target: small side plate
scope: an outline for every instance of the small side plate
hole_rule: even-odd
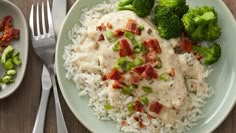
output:
[[[11,41],[11,43],[15,49],[17,49],[20,53],[20,57],[22,62],[21,66],[17,68],[17,75],[15,78],[15,83],[8,85],[7,85],[5,89],[1,90],[0,91],[0,99],[2,99],[8,96],[14,92],[19,86],[23,79],[25,72],[27,64],[28,56],[28,51],[29,47],[28,40],[28,28],[25,17],[24,16],[20,9],[17,6],[10,2],[6,0],[1,0],[0,3],[0,17],[1,19],[5,16],[9,15],[13,17],[13,19],[12,23],[14,28],[20,29],[20,39],[18,40]],[[3,68],[0,64],[0,69],[1,75],[4,71]]]

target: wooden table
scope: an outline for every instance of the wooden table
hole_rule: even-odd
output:
[[[41,90],[40,85],[41,71],[42,67],[42,63],[36,56],[30,44],[29,55],[29,59],[26,72],[25,77],[22,83],[16,92],[7,98],[0,101],[0,133],[31,133],[33,128],[34,123],[40,99]],[[70,133],[89,133],[89,131],[77,120],[68,107],[63,99],[60,93],[60,99],[65,119],[69,132]],[[216,129],[214,133],[236,133],[236,105],[231,113],[223,123]],[[54,101],[51,93],[48,106],[47,115],[45,126],[45,133],[56,133],[56,125],[55,118]],[[18,6],[23,12],[27,20],[29,17],[30,8],[32,4],[43,0],[10,0]],[[236,18],[236,0],[224,0],[227,5],[230,9]],[[75,0],[68,0],[68,4],[67,7],[71,7]]]

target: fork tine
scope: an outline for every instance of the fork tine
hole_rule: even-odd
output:
[[[46,30],[45,19],[44,7],[44,3],[43,1],[41,7],[42,5],[42,22],[43,34],[46,34]]]
[[[34,30],[34,5],[32,5],[30,13],[30,20],[29,18],[30,29],[33,37],[35,35]]]
[[[39,16],[39,4],[37,2],[36,13],[36,20],[37,32],[37,36],[41,35],[40,34],[40,29]]]
[[[49,29],[49,33],[54,35],[54,30],[52,22],[52,18],[49,4],[48,0],[47,1],[47,13],[48,21]]]

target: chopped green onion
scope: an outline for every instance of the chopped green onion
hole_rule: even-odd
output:
[[[139,99],[144,103],[142,104],[146,104],[145,105],[149,104],[149,101],[147,97],[143,96]]]
[[[131,70],[134,66],[135,68],[135,64],[133,62],[129,61],[127,61],[126,70]]]
[[[18,51],[15,49],[12,54],[12,57],[19,56],[19,51]]]
[[[110,110],[114,107],[109,104],[105,104],[107,105],[104,105],[105,110]]]
[[[139,86],[135,84],[131,84],[130,87],[132,89],[137,89],[138,87]]]
[[[6,73],[7,75],[12,76],[16,75],[16,70],[8,70]]]
[[[144,92],[149,93],[153,92],[152,91],[152,88],[147,86],[143,86],[142,88]]]
[[[137,54],[141,53],[141,48],[137,45],[136,44],[133,48],[134,53]]]
[[[12,51],[13,53],[14,48],[10,45],[9,46],[5,48],[2,54],[1,59],[1,63],[5,64],[4,63],[6,62],[7,58],[10,54]]]
[[[144,30],[144,26],[140,25],[138,25],[138,29],[143,30]]]
[[[133,102],[130,103],[126,106],[128,106],[128,110],[129,112],[133,112],[134,111],[134,107]]]
[[[11,70],[15,68],[14,63],[13,65],[13,60],[12,59],[8,59],[6,62],[5,60],[4,67],[6,70]]]
[[[9,75],[5,76],[2,78],[2,83],[7,84],[13,83],[14,81],[11,76],[7,76]]]
[[[157,59],[157,63],[158,63],[155,67],[155,68],[160,69],[162,68],[162,62],[159,56]]]
[[[134,40],[135,35],[134,34],[134,33],[126,31],[124,34],[124,36],[128,38],[130,41]]]
[[[144,64],[144,61],[140,58],[135,58],[134,63],[135,66],[139,66]]]
[[[21,65],[21,61],[19,55],[18,56],[14,56],[12,60],[13,60],[13,62],[15,65],[20,66]]]
[[[113,51],[119,51],[120,44],[119,41],[116,41],[116,42],[112,48]]]
[[[131,95],[132,91],[132,89],[128,87],[124,87],[122,90],[122,93],[126,95]]]
[[[115,42],[117,39],[115,35],[112,31],[106,31],[105,34],[106,37],[109,42]]]
[[[165,72],[160,75],[160,80],[167,81],[169,78],[169,73]]]

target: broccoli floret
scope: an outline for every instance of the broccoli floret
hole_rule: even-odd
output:
[[[193,50],[195,50],[198,54],[202,56],[204,60],[204,64],[209,65],[210,65],[218,61],[221,56],[221,48],[219,44],[215,43],[214,42],[212,46],[208,48],[209,47],[198,46],[194,45],[192,46]]]
[[[156,7],[155,18],[156,16],[155,21],[156,21],[155,24],[157,25],[157,29],[159,33],[159,35],[163,38],[167,39],[174,38],[180,36],[184,29],[180,18],[175,14],[173,12],[169,7],[159,6]]]
[[[198,7],[189,9],[189,11],[182,17],[182,21],[186,32],[187,32],[189,38],[194,41],[213,41],[219,38],[221,34],[221,29],[217,23],[217,14],[213,7],[203,6],[205,7]]]
[[[144,17],[150,14],[151,11],[154,4],[155,0],[120,0],[118,4],[118,10],[130,10],[135,12],[138,16],[143,17]]]
[[[186,1],[184,0],[159,0],[159,5],[162,6],[168,7],[172,9],[174,13],[178,15],[180,18],[188,11],[189,7],[190,6],[186,5]]]

